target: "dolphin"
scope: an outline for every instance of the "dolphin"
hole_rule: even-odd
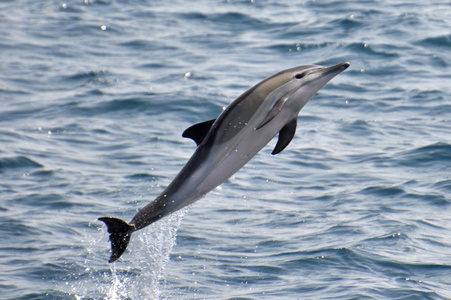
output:
[[[229,105],[217,118],[196,124],[190,127],[183,132],[182,136],[196,141],[197,147],[190,159],[176,177],[156,199],[141,209],[129,223],[117,218],[109,217],[98,218],[105,223],[110,234],[111,252],[110,263],[119,259],[126,249],[133,232],[142,229],[156,221],[196,201],[213,189],[221,184],[241,168],[278,134],[278,142],[272,152],[272,156],[284,150],[291,141],[296,131],[298,114],[311,97],[333,78],[351,65],[347,61],[330,67],[326,67],[314,65],[304,65],[284,70],[269,77],[246,91]]]

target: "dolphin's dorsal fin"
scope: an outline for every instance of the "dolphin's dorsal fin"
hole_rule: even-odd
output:
[[[297,126],[297,117],[295,117],[284,126],[279,133],[278,141],[272,153],[270,154],[275,155],[279,153],[285,149],[291,141],[295,134]]]
[[[256,129],[257,130],[264,126],[265,125],[269,122],[278,114],[289,97],[290,96],[286,95],[282,97],[274,104],[274,105],[265,118],[261,123]]]
[[[216,119],[212,119],[207,121],[195,124],[188,128],[183,132],[182,137],[189,138],[193,139],[196,143],[198,145],[202,142],[212,126]]]

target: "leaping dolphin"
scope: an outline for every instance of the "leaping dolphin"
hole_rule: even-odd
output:
[[[183,132],[182,136],[193,139],[198,146],[194,153],[181,171],[162,193],[153,201],[140,210],[129,223],[117,218],[103,217],[98,219],[107,225],[111,243],[111,252],[110,263],[119,259],[126,249],[132,233],[143,228],[160,219],[194,202],[225,181],[242,167],[253,157],[274,137],[279,134],[278,142],[271,154],[279,154],[290,142],[295,134],[299,112],[312,96],[334,77],[350,66],[349,62],[345,62],[329,67],[310,65],[299,66],[282,71],[264,80],[248,90],[234,101],[215,119],[196,124],[190,127]]]

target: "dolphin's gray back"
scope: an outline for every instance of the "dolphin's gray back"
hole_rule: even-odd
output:
[[[211,145],[215,144],[219,145],[227,142],[238,134],[241,130],[247,126],[254,115],[259,112],[259,108],[264,102],[266,98],[275,88],[283,85],[287,82],[292,79],[292,74],[294,70],[299,70],[300,68],[296,68],[288,69],[275,74],[256,85],[244,93],[233,102],[227,108],[217,119],[215,123],[213,124],[211,132],[205,137],[205,143]],[[309,66],[302,66],[308,68]]]

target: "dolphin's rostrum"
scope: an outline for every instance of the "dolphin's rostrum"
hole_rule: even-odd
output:
[[[117,218],[105,217],[99,219],[107,225],[111,243],[111,252],[110,263],[116,261],[123,253],[127,247],[132,233],[145,227],[169,214],[178,210],[194,202],[222,183],[242,167],[254,156],[274,137],[279,134],[278,141],[272,153],[274,155],[281,152],[291,141],[296,131],[297,117],[299,112],[312,96],[334,77],[349,67],[349,63],[345,62],[329,67],[310,65],[300,66],[282,71],[264,80],[251,88],[230,104],[217,118],[191,126],[181,136],[193,139],[198,146],[194,153],[182,170],[162,193],[153,201],[140,210],[129,223]]]

